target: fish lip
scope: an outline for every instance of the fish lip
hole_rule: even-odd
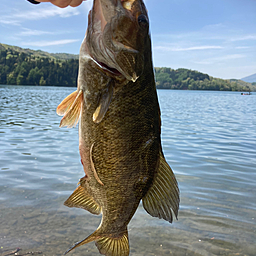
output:
[[[124,75],[116,69],[111,67],[106,64],[102,62],[97,61],[95,58],[91,57],[94,62],[100,69],[113,76],[117,78],[125,77],[124,76]]]
[[[133,76],[131,76],[123,71],[119,71],[118,69],[111,67],[104,63],[99,61],[91,56],[91,58],[94,62],[101,70],[109,75],[114,78],[118,80],[121,80],[126,79],[126,80],[135,82],[138,78],[140,76],[137,76],[134,72]]]
[[[118,69],[111,67],[106,64],[102,62],[98,62],[98,61],[94,59],[94,62],[104,71],[113,76],[117,79],[119,80],[123,78],[129,81],[135,82],[138,78],[140,76],[137,76],[134,72],[133,76],[131,76],[128,74],[124,72],[120,72]]]

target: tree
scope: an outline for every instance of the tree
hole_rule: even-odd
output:
[[[46,85],[46,81],[45,81],[43,76],[41,76],[39,83],[40,86]]]

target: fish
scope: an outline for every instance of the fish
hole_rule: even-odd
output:
[[[144,208],[151,216],[160,218],[172,223],[174,217],[178,217],[179,204],[180,200],[178,183],[172,170],[164,156],[161,141],[161,124],[160,109],[157,96],[152,57],[152,49],[149,28],[149,19],[146,7],[142,0],[94,0],[92,8],[88,16],[88,26],[85,37],[80,47],[77,89],[63,100],[57,108],[57,114],[63,116],[60,123],[60,127],[74,127],[79,122],[79,150],[85,176],[80,179],[79,185],[63,205],[70,207],[75,207],[84,209],[95,215],[102,214],[102,220],[96,231],[81,241],[76,243],[65,252],[67,253],[82,245],[94,241],[100,253],[107,256],[129,256],[129,242],[127,226],[135,213],[141,201]]]

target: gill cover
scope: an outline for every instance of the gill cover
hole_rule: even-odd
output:
[[[89,15],[89,20],[86,41],[89,51],[96,61],[103,64],[111,69],[115,69],[123,75],[127,80],[135,82],[140,75],[142,74],[144,66],[144,50],[145,40],[149,32],[149,26],[147,12],[143,2],[140,0],[129,0],[125,1],[121,0],[95,0],[94,3],[93,8]]]

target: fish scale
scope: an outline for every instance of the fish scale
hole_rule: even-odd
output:
[[[66,253],[84,244],[95,241],[100,253],[109,256],[129,256],[129,243],[127,227],[141,200],[146,211],[151,215],[172,222],[173,214],[177,217],[179,205],[179,193],[178,184],[170,167],[167,163],[163,155],[160,136],[161,130],[160,110],[157,95],[152,62],[151,43],[149,32],[147,12],[142,0],[125,1],[115,0],[94,0],[86,36],[82,44],[80,51],[78,83],[77,91],[68,96],[57,108],[57,113],[63,115],[61,126],[73,127],[79,119],[79,149],[85,175],[80,181],[79,186],[65,202],[65,206],[82,208],[94,214],[102,214],[102,222],[96,231],[88,237],[72,246]],[[119,30],[125,26],[126,30]]]

